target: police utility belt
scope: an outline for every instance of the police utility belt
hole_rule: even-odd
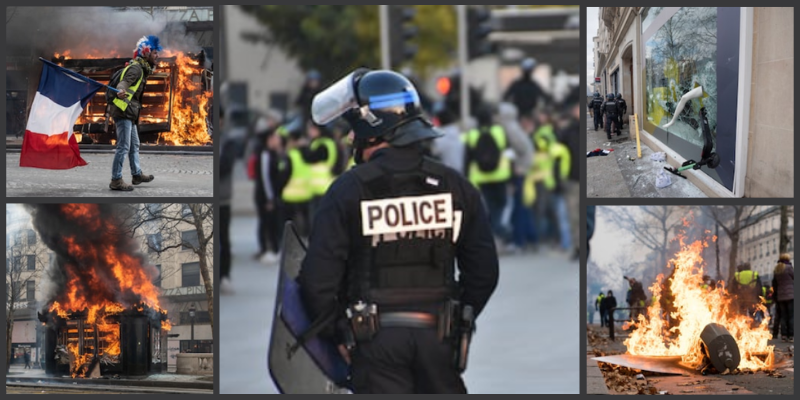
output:
[[[390,312],[380,313],[377,304],[368,304],[360,301],[347,308],[345,312],[349,322],[349,328],[345,334],[345,346],[350,350],[354,349],[359,342],[370,342],[382,328],[411,328],[432,329],[436,327],[440,341],[452,341],[457,350],[454,355],[454,365],[461,372],[465,371],[469,345],[474,328],[474,312],[472,306],[468,305],[462,306],[457,300],[446,300],[438,316],[433,314],[421,312]]]

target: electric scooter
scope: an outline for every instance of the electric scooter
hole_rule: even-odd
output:
[[[664,167],[664,169],[677,176],[687,179],[681,172],[691,169],[700,170],[702,166],[706,166],[712,169],[716,168],[720,163],[720,158],[718,154],[713,151],[713,139],[708,121],[706,108],[704,107],[699,110],[703,126],[703,131],[704,145],[701,153],[701,157],[700,161],[690,160],[685,161],[680,168]],[[671,121],[662,128],[666,129],[674,124],[688,102],[694,99],[702,97],[703,93],[702,87],[700,86],[682,96]]]

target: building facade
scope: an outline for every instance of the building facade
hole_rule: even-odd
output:
[[[673,165],[700,158],[705,142],[701,109],[707,112],[714,150],[720,157],[720,166],[687,173],[689,179],[710,197],[793,197],[793,112],[794,106],[793,9],[766,7],[719,8],[667,7],[599,7],[599,28],[595,38],[594,60],[601,93],[621,93],[628,103],[628,115],[637,114],[643,142],[655,151],[664,151]],[[702,98],[690,102],[680,115],[673,116],[682,95],[702,86]]]
[[[168,333],[168,370],[175,373],[177,353],[213,353],[213,337],[205,286],[201,275],[199,257],[190,247],[181,243],[197,243],[197,233],[190,221],[187,205],[175,204],[161,211],[181,216],[185,220],[170,225],[170,231],[165,231],[159,222],[146,223],[136,232],[135,239],[140,245],[141,251],[158,272],[152,281],[162,290],[159,298],[162,308],[167,310],[172,329]],[[42,286],[47,284],[44,279],[46,266],[54,260],[54,253],[44,245],[36,231],[32,229],[29,215],[23,211],[19,205],[11,205],[7,207],[19,207],[18,211],[7,213],[6,247],[7,251],[6,275],[7,293],[11,293],[11,289],[18,287],[16,299],[7,298],[6,307],[13,299],[14,324],[12,338],[12,350],[20,363],[25,350],[30,352],[37,365],[42,356],[39,350],[43,343],[43,333],[37,314],[45,301]],[[209,275],[213,280],[213,258],[209,256]],[[204,224],[207,233],[213,229],[210,217]],[[208,246],[209,252],[213,247],[213,240]]]

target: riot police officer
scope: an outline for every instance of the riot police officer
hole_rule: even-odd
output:
[[[594,122],[594,130],[597,131],[598,127],[603,129],[602,110],[603,101],[599,92],[595,92],[592,100],[589,105],[593,112]]]
[[[324,333],[338,342],[340,352],[350,364],[353,390],[357,393],[466,393],[460,374],[458,344],[468,343],[470,314],[478,316],[496,287],[498,276],[498,260],[491,231],[485,228],[489,223],[477,190],[456,171],[423,156],[422,143],[440,135],[422,115],[418,93],[408,79],[392,71],[359,69],[318,94],[312,103],[312,117],[317,124],[326,124],[343,115],[353,129],[356,166],[342,175],[332,184],[319,205],[298,280],[304,305],[313,319],[332,311],[339,315],[336,328]],[[456,281],[455,264],[457,259],[459,273]]]
[[[626,115],[627,111],[627,106],[626,102],[622,97],[621,93],[617,93],[616,96],[616,101],[618,105],[619,112],[618,116],[619,126],[620,130],[624,125],[624,116]]]
[[[607,96],[607,100],[601,105],[602,111],[606,117],[605,126],[608,139],[611,139],[611,127],[613,122],[614,128],[614,132],[619,135],[621,133],[620,129],[618,125],[618,119],[619,111],[618,106],[613,93],[609,93]]]

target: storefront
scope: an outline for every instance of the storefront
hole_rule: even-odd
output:
[[[699,161],[705,143],[701,110],[705,107],[711,132],[713,149],[720,156],[720,164],[714,169],[704,166],[701,171],[713,180],[708,182],[719,192],[738,197],[744,195],[744,180],[749,120],[752,47],[752,8],[653,7],[641,9],[641,30],[639,60],[643,105],[642,123],[645,130],[684,159]],[[672,120],[681,96],[698,87],[702,87],[702,97],[689,102],[669,128],[664,127]]]

